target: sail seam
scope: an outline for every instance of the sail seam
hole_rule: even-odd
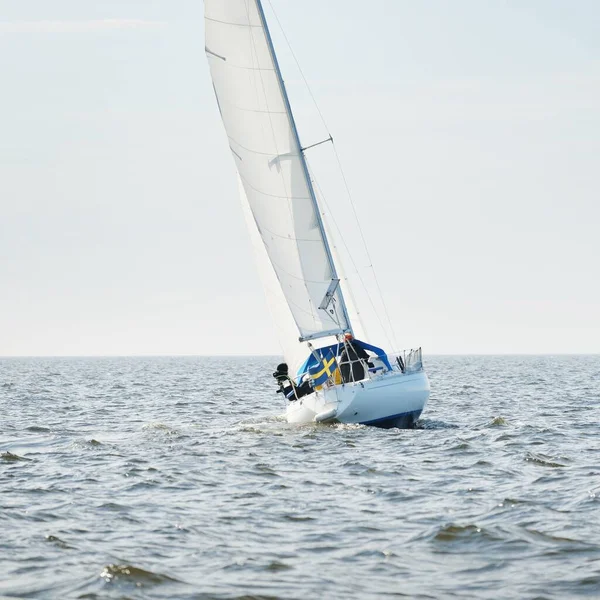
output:
[[[253,109],[241,107],[235,104],[225,101],[224,103],[230,107],[231,107],[244,112],[249,112],[263,114],[286,114],[285,111],[275,111],[265,110]]]
[[[248,185],[251,189],[263,195],[271,197],[276,198],[291,200],[310,200],[310,197],[290,196],[283,196],[274,194],[270,194],[259,189],[255,187],[244,177],[240,173],[240,177],[244,183]]]
[[[300,242],[317,243],[321,241],[319,240],[304,238],[291,237],[279,234],[262,226],[260,228],[261,232],[267,232],[273,236],[286,240]],[[318,283],[323,283],[322,281]]]
[[[264,71],[270,71],[274,72],[276,70],[272,68],[262,67],[251,66],[253,67],[238,65],[234,64],[228,61],[224,63],[224,65],[229,67],[246,70],[253,71],[261,72]]]
[[[232,137],[228,135],[229,140],[237,145],[241,148],[251,153],[259,155],[270,156],[276,158],[283,155],[270,152],[271,153],[254,150],[245,146],[238,141]],[[292,152],[284,154],[287,156],[291,156],[299,158],[299,154],[291,153]],[[269,112],[268,114],[273,114]]]
[[[301,281],[307,283],[318,285],[324,285],[324,281],[318,281],[308,280],[303,277],[299,277],[287,271],[272,260],[271,261],[275,269],[278,273],[280,272],[285,275],[295,280]]]
[[[250,27],[262,29],[262,25],[255,25],[248,23],[238,23],[225,21],[209,17],[205,15],[205,19],[209,21],[215,22],[228,25],[242,27]]]

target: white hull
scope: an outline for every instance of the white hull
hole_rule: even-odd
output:
[[[311,422],[368,424],[383,427],[411,427],[419,417],[427,402],[430,392],[429,381],[424,371],[408,374],[392,371],[376,378],[329,387],[289,403],[286,413],[288,423],[307,423]]]

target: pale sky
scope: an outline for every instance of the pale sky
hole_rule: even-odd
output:
[[[590,0],[271,0],[335,139],[401,348],[421,345],[426,353],[600,353],[600,2]],[[0,0],[0,355],[278,354],[279,350],[252,257],[237,194],[235,170],[215,101],[204,53],[202,0]],[[292,63],[275,25],[271,25],[304,145],[328,137]],[[349,209],[330,146],[322,146],[307,153],[335,216],[343,225]]]

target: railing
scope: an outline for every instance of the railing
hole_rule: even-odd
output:
[[[340,369],[342,365],[349,365],[349,372],[344,383],[353,383],[367,379],[372,379],[376,377],[387,370],[376,357],[371,357],[368,361],[359,358],[354,360],[349,360],[339,363]],[[415,373],[423,370],[422,353],[421,347],[416,349],[404,350],[398,353],[388,354],[388,358],[392,366],[392,370],[397,370],[406,374]],[[364,370],[365,377],[356,380],[353,365],[359,362]],[[376,366],[370,368],[367,363],[368,362]]]
[[[418,349],[404,350],[398,353],[393,353],[389,355],[390,361],[393,365],[397,366],[403,373],[412,373],[420,371],[423,369],[422,356],[422,352],[421,348],[416,348]]]
[[[333,377],[331,377],[322,385],[326,387],[347,383],[356,383],[362,381],[378,378],[382,374],[388,370],[377,357],[371,357],[367,360],[361,358],[351,359],[347,359],[341,362],[338,356],[337,368]],[[393,371],[401,372],[405,374],[420,372],[423,368],[421,347],[416,349],[407,350],[391,353],[387,355]],[[293,393],[287,395],[288,399],[299,399],[298,389],[302,386],[307,385],[306,380],[298,385],[292,385]],[[356,363],[360,364],[363,375],[362,379],[355,377],[355,371],[359,371],[355,368]],[[374,366],[368,366],[370,362]]]
[[[368,365],[370,361],[360,358],[358,358],[353,360],[347,359],[338,363],[340,373],[341,383],[355,383],[358,381],[362,381],[368,378],[372,378],[375,368]],[[360,371],[354,367],[359,364],[363,373],[363,377],[359,378],[355,378],[355,371]]]

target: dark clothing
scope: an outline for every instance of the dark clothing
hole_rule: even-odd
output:
[[[292,380],[288,379],[288,381],[284,384],[280,384],[280,390],[277,392],[282,392],[290,401],[294,401],[314,392],[314,389],[310,383],[310,381],[303,381],[300,385],[296,385]]]
[[[292,384],[295,390],[295,394],[292,394],[288,399],[292,401],[301,398],[314,392],[314,389],[309,380],[303,382],[299,385]]]
[[[282,363],[277,366],[277,370],[273,373],[273,377],[276,379],[279,386],[278,393],[283,393],[285,397],[292,401],[296,400],[313,392],[314,390],[309,381],[302,382],[299,386],[295,384],[288,374],[288,367],[286,363]]]
[[[288,375],[288,366],[285,362],[278,365],[276,370],[273,375],[277,382],[279,387],[278,393],[281,392],[287,395],[287,392],[291,390],[291,381]]]
[[[370,368],[373,364],[369,362],[369,356],[365,350],[359,346],[351,342],[346,342],[340,356],[340,368],[342,380],[345,383],[363,380],[366,374],[363,362],[359,359],[367,363]]]

